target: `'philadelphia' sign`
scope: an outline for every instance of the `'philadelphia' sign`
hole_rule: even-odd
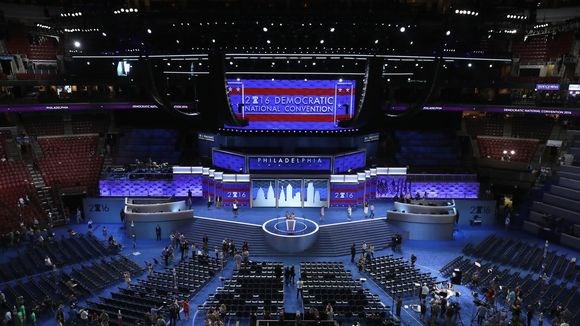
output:
[[[331,164],[332,158],[324,156],[249,156],[248,159],[250,171],[254,172],[259,171],[323,171],[327,172],[331,170]]]

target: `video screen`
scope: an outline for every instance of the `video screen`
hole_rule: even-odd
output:
[[[356,80],[312,80],[308,79],[294,80],[262,79],[228,79],[227,84],[227,91],[233,113],[240,119],[247,119],[249,123],[244,129],[265,130],[327,130],[340,129],[338,122],[351,119],[354,115],[356,84]]]
[[[333,173],[340,173],[349,172],[366,167],[366,151],[360,151],[358,152],[348,153],[342,154],[335,156],[334,161]]]
[[[213,149],[212,154],[212,160],[213,166],[237,173],[246,173],[246,160],[245,155],[224,151]]]

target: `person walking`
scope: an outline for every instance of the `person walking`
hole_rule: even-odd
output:
[[[290,271],[290,280],[293,285],[295,281],[295,275],[296,275],[294,266],[291,266]]]
[[[297,296],[296,296],[297,298],[303,294],[303,282],[301,278],[300,277],[297,283],[296,282],[297,286]]]
[[[355,243],[353,243],[351,247],[351,263],[354,263],[355,262],[356,250]]]

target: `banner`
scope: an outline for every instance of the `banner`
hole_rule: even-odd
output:
[[[249,123],[249,129],[284,129],[288,130],[299,129],[305,130],[310,129],[314,130],[321,129],[337,129],[339,121],[350,119],[354,116],[356,84],[355,80],[307,80],[245,79],[229,79],[227,83],[227,91],[233,113],[240,119],[247,119]]]
[[[249,170],[253,172],[260,171],[320,171],[329,172],[331,169],[332,158],[324,156],[248,156]]]

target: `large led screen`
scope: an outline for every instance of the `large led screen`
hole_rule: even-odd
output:
[[[306,207],[317,207],[328,206],[328,201],[329,191],[328,180],[324,179],[304,179],[305,196],[303,206]]]
[[[334,161],[334,165],[333,169],[334,173],[338,174],[339,173],[350,172],[351,170],[355,170],[363,168],[366,166],[366,151],[358,151],[360,152],[348,153],[335,156]]]
[[[246,173],[246,160],[245,155],[224,151],[213,149],[212,156],[212,160],[213,166],[237,173]]]
[[[351,119],[354,114],[356,81],[339,79],[333,80],[312,80],[308,79],[294,80],[262,79],[228,79],[227,84],[227,91],[233,113],[240,119],[247,119],[249,122],[248,126],[243,128],[265,130],[278,129],[291,130],[327,130],[338,129],[338,122]]]

